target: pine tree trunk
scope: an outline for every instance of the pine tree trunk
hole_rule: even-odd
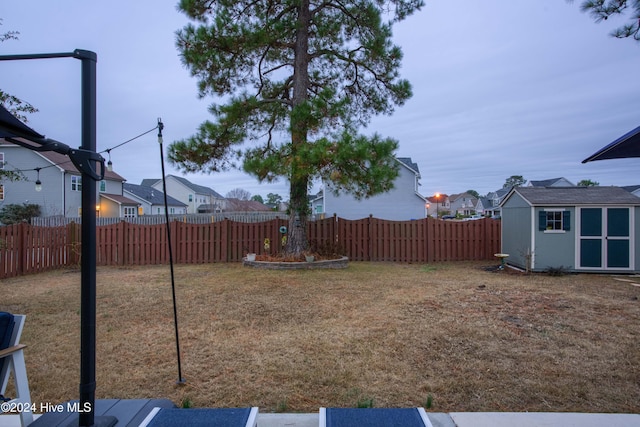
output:
[[[300,164],[298,160],[297,151],[307,143],[308,125],[308,119],[296,109],[308,101],[308,89],[310,84],[308,71],[309,63],[308,49],[309,45],[309,28],[311,17],[309,0],[301,0],[298,11],[298,27],[294,50],[293,101],[293,111],[291,115],[291,134],[292,142],[290,186],[290,215],[288,233],[288,240],[285,253],[298,255],[308,248],[307,232],[308,202],[307,194],[309,181],[309,175],[304,164]]]

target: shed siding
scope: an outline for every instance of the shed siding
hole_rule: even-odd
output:
[[[539,212],[549,209],[563,209],[570,212],[570,229],[566,231],[548,232],[540,231],[537,223],[533,225],[535,242],[534,256],[535,260],[534,267],[534,271],[542,271],[546,270],[550,267],[564,267],[571,270],[574,270],[575,255],[574,257],[576,233],[575,220],[576,211],[574,207],[560,208],[551,206],[547,207],[536,207],[534,215],[534,221],[538,221]]]
[[[528,206],[520,198],[520,201],[510,199],[508,203],[513,206],[508,209],[509,215],[502,215],[502,252],[510,255],[507,262],[520,268],[527,268],[526,254],[534,249],[531,246],[531,213],[532,209]]]
[[[326,215],[336,214],[342,218],[352,220],[360,219],[372,215],[376,218],[399,221],[425,218],[425,201],[416,194],[416,175],[402,166],[398,177],[394,182],[394,188],[388,192],[371,197],[367,199],[359,200],[350,195],[344,194],[336,196],[329,190],[325,190],[324,194],[325,200]]]

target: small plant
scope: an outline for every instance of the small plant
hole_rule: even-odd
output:
[[[429,393],[424,404],[424,408],[427,409],[431,409],[433,406],[433,398],[432,394]]]
[[[372,398],[367,397],[363,397],[358,400],[356,408],[373,408],[374,404],[374,399]]]
[[[275,411],[277,413],[283,413],[287,411],[288,407],[287,399],[285,397],[284,399],[278,402]]]
[[[546,269],[546,273],[550,276],[558,277],[563,276],[569,274],[569,269],[563,266],[558,266],[560,267],[549,267]]]
[[[188,397],[184,397],[182,400],[181,404],[181,408],[184,409],[188,409],[193,408],[193,404],[192,400]]]
[[[425,272],[432,272],[437,270],[437,268],[435,266],[425,265],[420,268],[420,271]]]

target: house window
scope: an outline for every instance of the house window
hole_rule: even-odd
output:
[[[1,185],[0,183],[0,200],[4,200],[4,185]]]
[[[100,187],[99,191],[102,192],[106,192],[106,182],[105,180],[101,180],[100,183]]]
[[[81,191],[82,189],[82,180],[80,176],[71,176],[71,190],[74,191]]]
[[[4,169],[5,159],[4,153],[2,152],[0,152],[0,169]]]
[[[144,210],[143,206],[139,206],[138,209],[138,214],[139,216],[143,216],[144,214]]]
[[[175,208],[170,208],[170,212],[171,214],[175,214]]]
[[[124,217],[127,218],[135,218],[136,216],[136,208],[134,207],[124,207],[123,209]]]
[[[550,209],[539,212],[539,230],[547,232],[561,232],[570,230],[570,212],[565,210],[554,210]]]
[[[188,199],[189,202],[192,202],[193,200],[193,195],[189,194]]]

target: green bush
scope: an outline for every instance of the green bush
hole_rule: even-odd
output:
[[[36,204],[25,204],[20,205],[18,204],[10,204],[4,207],[0,212],[0,224],[9,225],[24,222],[30,222],[31,218],[40,216],[41,214],[40,206]]]

